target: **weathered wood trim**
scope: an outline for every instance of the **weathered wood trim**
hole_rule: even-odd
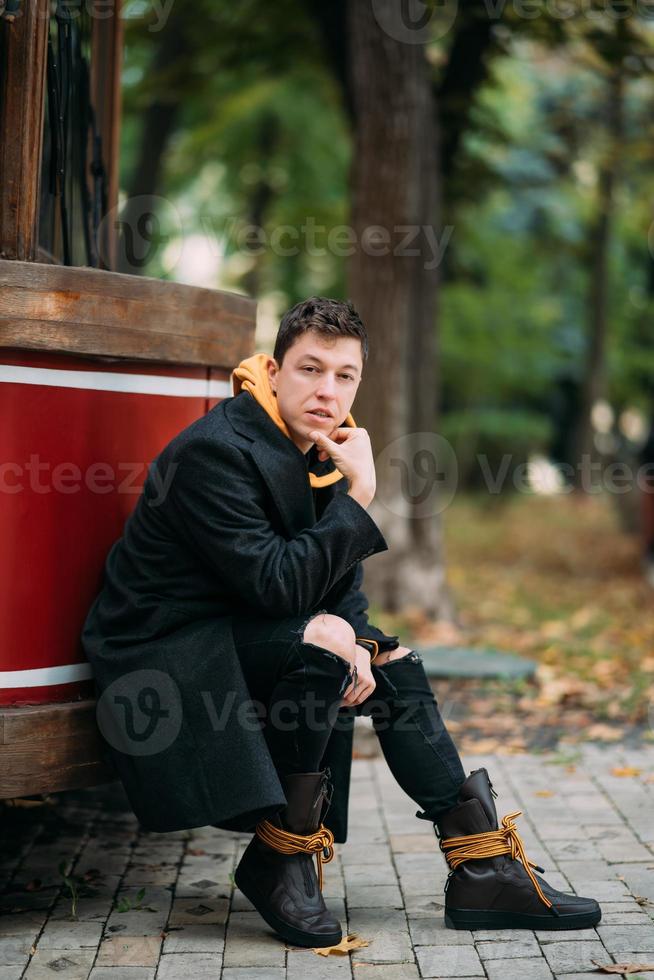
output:
[[[0,69],[2,84],[0,92],[0,256],[24,260],[34,259],[38,238],[39,191],[44,117],[46,60],[49,13],[48,0],[23,0],[19,16],[10,22],[0,20],[0,27],[6,43],[4,61]]]
[[[115,0],[111,17],[102,16],[94,19],[91,61],[91,98],[95,113],[97,127],[102,139],[102,153],[108,180],[107,208],[110,213],[118,204],[119,172],[119,151],[121,108],[121,67],[123,40],[123,20],[121,16],[121,0]],[[101,230],[103,240],[98,245],[100,256],[106,259],[106,267],[113,269],[116,265],[117,224],[111,221],[104,221]],[[101,9],[106,10],[106,4],[101,4]]]
[[[80,788],[114,781],[118,776],[103,759],[103,746],[96,722],[96,700],[88,699],[83,701],[33,706],[0,708],[0,728],[2,735],[0,746],[0,799]]]
[[[190,364],[211,365],[230,369],[254,351],[256,302],[238,294],[148,278],[92,269],[0,260],[0,348],[7,347]]]
[[[90,729],[97,734],[95,717],[96,701],[92,697],[82,700],[31,705],[0,707],[0,720],[2,724],[2,737],[0,745],[48,739],[58,736],[71,736],[87,734]]]

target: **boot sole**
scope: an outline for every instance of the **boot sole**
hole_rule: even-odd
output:
[[[259,893],[253,882],[245,875],[237,869],[235,873],[234,880],[236,885],[254,906],[258,912],[270,927],[284,939],[293,945],[311,947],[327,947],[339,944],[342,939],[342,931],[330,934],[315,934],[299,930],[278,917],[273,912],[267,908],[265,900]]]
[[[444,919],[446,927],[453,929],[477,930],[482,929],[501,929],[560,930],[591,928],[601,921],[601,909],[591,912],[555,916],[548,914],[540,915],[497,910],[450,909],[446,910]]]

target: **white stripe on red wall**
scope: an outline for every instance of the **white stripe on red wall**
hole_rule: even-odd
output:
[[[93,676],[90,663],[81,663],[21,670],[9,671],[0,671],[0,689],[25,688],[47,686],[77,682],[89,679]]]
[[[15,365],[0,364],[0,382],[105,391],[178,397],[220,398],[233,396],[231,386],[228,381],[171,377],[161,375],[127,374],[111,372],[78,371],[43,368],[37,368]]]

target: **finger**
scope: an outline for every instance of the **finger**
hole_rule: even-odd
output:
[[[352,684],[347,688],[343,698],[343,702],[349,705],[353,705],[356,703],[362,688],[361,680],[357,684],[356,688]]]
[[[351,698],[360,686],[361,682],[356,664],[351,667],[350,673],[351,681],[347,687],[345,693],[344,698]]]
[[[319,461],[324,461],[329,458],[329,454],[325,448],[319,448],[318,457]],[[337,428],[330,431],[328,435],[331,440],[334,441],[334,435],[338,430]]]
[[[374,690],[376,686],[374,679],[369,681],[362,681],[360,678],[355,691],[351,685],[346,691],[344,697],[349,705],[353,705],[358,704],[365,700]]]
[[[354,434],[355,431],[352,427],[342,426],[333,430],[330,434],[331,439],[338,444],[348,441]]]
[[[361,692],[357,691],[356,697],[354,701],[354,705],[359,705],[366,701],[371,694],[373,693],[375,685],[368,685]]]
[[[309,437],[320,447],[326,447],[332,441],[327,434],[318,430],[313,430],[309,433]]]

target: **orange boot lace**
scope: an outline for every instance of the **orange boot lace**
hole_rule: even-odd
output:
[[[278,852],[290,855],[300,853],[316,853],[318,879],[319,887],[322,892],[323,878],[323,864],[329,863],[334,858],[334,834],[322,824],[317,831],[309,835],[301,835],[286,831],[276,826],[267,820],[262,820],[256,825],[255,833],[263,842]]]
[[[440,841],[440,846],[450,867],[454,870],[465,861],[509,854],[512,859],[520,859],[541,901],[556,915],[556,910],[544,894],[531,868],[543,873],[544,869],[529,861],[526,855],[523,843],[514,822],[514,818],[522,814],[522,811],[515,811],[503,817],[501,829],[477,834],[446,838]]]

